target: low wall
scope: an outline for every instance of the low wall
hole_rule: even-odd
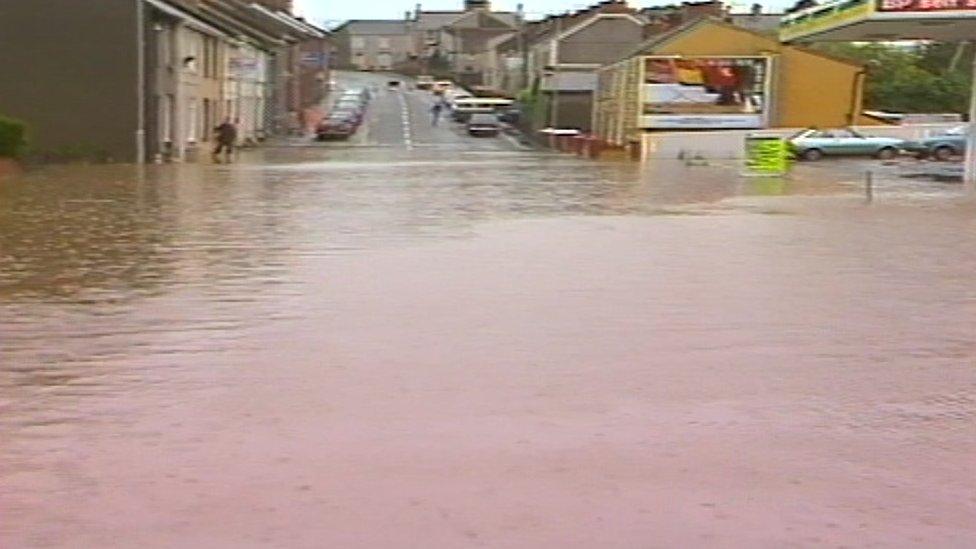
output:
[[[766,130],[735,130],[692,132],[649,132],[643,134],[642,155],[643,159],[672,159],[694,157],[700,157],[710,159],[737,159],[743,157],[745,137],[751,134],[773,135],[788,137],[802,130],[798,128],[779,128]],[[941,133],[959,124],[927,124],[907,126],[871,126],[854,128],[866,135],[912,139],[918,139]]]
[[[9,176],[17,175],[21,173],[23,169],[20,163],[12,159],[8,158],[0,157],[0,179]]]

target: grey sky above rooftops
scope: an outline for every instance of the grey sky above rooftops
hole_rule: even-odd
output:
[[[418,1],[412,0],[295,0],[296,11],[314,23],[327,27],[332,28],[349,19],[402,19],[406,11],[413,11]],[[514,11],[520,2],[524,4],[528,17],[534,19],[540,18],[547,14],[558,13],[584,8],[600,1],[556,0],[492,0],[493,9],[501,11]],[[426,11],[459,10],[463,8],[463,0],[421,0],[422,9]],[[770,10],[781,11],[786,7],[795,3],[795,0],[768,0],[760,2]],[[636,7],[671,4],[679,2],[645,0],[630,3]],[[735,11],[747,11],[752,2],[739,0],[731,3]]]

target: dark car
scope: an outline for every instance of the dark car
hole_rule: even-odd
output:
[[[355,133],[358,128],[360,122],[357,114],[347,111],[332,112],[331,114],[320,122],[316,128],[316,138],[318,141],[333,140],[342,140],[347,139]]]
[[[926,158],[930,157],[941,161],[945,161],[965,153],[967,136],[967,126],[959,126],[939,135],[907,142],[902,146],[905,151],[916,155],[921,158]]]
[[[467,133],[472,136],[486,136],[493,137],[498,135],[500,130],[500,123],[497,115],[484,113],[472,114],[466,125]]]

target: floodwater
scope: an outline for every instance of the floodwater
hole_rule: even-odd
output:
[[[807,166],[792,181],[741,179],[732,165],[691,168],[670,164],[654,170],[531,153],[412,151],[362,147],[335,152],[325,161],[316,149],[268,149],[232,166],[52,167],[0,182],[0,547],[285,547],[620,547],[974,547],[976,535],[976,205],[955,185],[881,180],[873,205],[865,205],[858,184]]]

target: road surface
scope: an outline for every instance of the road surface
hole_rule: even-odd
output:
[[[235,165],[53,166],[0,182],[0,548],[332,548],[976,547],[976,291],[976,206],[954,186],[879,179],[873,205],[865,205],[858,181],[828,178],[823,166],[800,166],[792,179],[741,179],[734,163],[697,167],[601,162],[520,150],[503,140],[471,140],[449,127],[430,128],[425,94],[381,92],[359,142],[319,145],[306,140],[244,153]]]

